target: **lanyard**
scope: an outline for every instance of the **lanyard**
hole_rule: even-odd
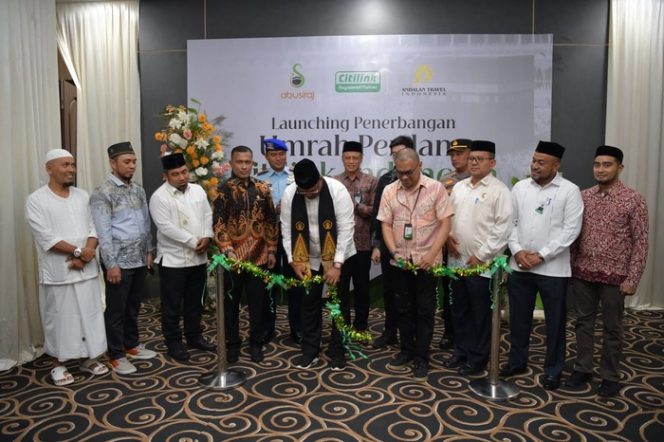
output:
[[[417,206],[417,202],[418,202],[422,187],[421,184],[418,189],[418,190],[415,201],[413,205],[412,210],[411,208],[407,206],[409,210],[409,223],[413,224],[412,223],[412,216],[414,211]],[[406,202],[408,202],[408,195],[406,195]]]

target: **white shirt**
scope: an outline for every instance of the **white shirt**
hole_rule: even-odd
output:
[[[451,195],[451,200],[454,212],[451,235],[455,237],[459,244],[460,259],[449,256],[449,262],[451,266],[465,266],[470,256],[474,256],[481,261],[486,262],[491,261],[505,250],[512,229],[512,208],[510,191],[504,184],[493,176],[489,174],[473,186],[471,182],[472,177],[462,180],[454,186]]]
[[[340,182],[332,178],[323,177],[328,187],[333,201],[336,218],[337,239],[334,262],[342,263],[350,257],[356,254],[353,238],[354,232],[354,206],[353,201],[345,186]],[[305,197],[305,201],[309,224],[309,256],[311,269],[320,269],[321,261],[320,257],[321,251],[318,216],[319,197],[311,199]],[[286,187],[281,202],[282,206],[280,216],[283,245],[290,264],[292,261],[291,232],[291,217],[292,201],[297,189],[296,183],[292,183]]]
[[[578,187],[558,174],[551,182],[542,187],[530,178],[519,181],[512,189],[512,199],[514,215],[512,232],[509,241],[509,247],[513,255],[522,250],[536,251],[543,258],[543,262],[530,270],[522,270],[546,276],[565,277],[571,276],[570,256],[569,247],[580,233],[583,213],[583,200]],[[510,265],[514,270],[520,271],[513,256],[510,261]]]
[[[27,197],[25,213],[26,219],[31,230],[37,247],[39,266],[39,283],[47,285],[59,285],[73,283],[94,278],[98,276],[98,266],[95,258],[81,270],[70,270],[66,254],[49,250],[61,241],[83,248],[89,237],[97,237],[96,231],[89,208],[89,196],[86,191],[73,187],[69,187],[69,195],[66,199],[55,193],[46,184]]]
[[[202,187],[196,184],[189,183],[184,193],[178,190],[166,181],[151,196],[149,204],[150,213],[153,221],[157,227],[157,256],[155,261],[166,267],[178,268],[195,266],[207,263],[207,253],[197,254],[194,250],[200,238],[213,238],[212,225],[212,211],[205,192]]]

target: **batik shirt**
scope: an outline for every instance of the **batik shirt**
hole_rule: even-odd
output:
[[[250,261],[257,265],[263,265],[267,263],[268,253],[276,253],[279,227],[270,189],[267,183],[251,177],[245,182],[233,176],[219,185],[219,192],[213,203],[214,209],[213,213],[214,233],[216,243],[222,253],[233,252],[237,258],[243,261]]]
[[[636,289],[645,268],[648,251],[648,216],[645,198],[619,181],[606,192],[595,186],[582,192],[584,207],[582,229],[579,237],[572,247],[572,275],[582,280],[620,286],[623,282]]]
[[[357,251],[371,251],[371,235],[373,208],[377,183],[377,179],[371,175],[360,172],[354,179],[349,178],[346,173],[339,174],[333,177],[344,185],[353,199],[355,209],[354,214],[355,227],[354,236],[354,242]]]
[[[154,249],[151,238],[149,210],[144,189],[139,185],[133,182],[127,185],[115,175],[110,175],[106,181],[96,188],[90,199],[90,205],[99,240],[99,248],[103,264],[108,268],[117,267],[128,269],[146,266],[146,256],[149,251]]]

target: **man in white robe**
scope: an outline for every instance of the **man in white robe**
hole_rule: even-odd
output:
[[[106,351],[106,342],[97,263],[95,256],[97,241],[95,228],[89,209],[89,193],[73,186],[75,174],[75,161],[70,153],[62,149],[54,149],[47,153],[46,170],[49,176],[49,182],[28,196],[26,207],[26,218],[35,240],[39,260],[40,308],[45,338],[44,348],[46,353],[59,361],[50,373],[55,385],[67,385],[75,380],[62,363],[71,359],[87,358],[80,366],[81,371],[99,375],[107,373],[109,369],[96,359]]]

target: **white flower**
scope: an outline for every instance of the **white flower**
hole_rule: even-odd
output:
[[[198,138],[194,144],[198,149],[203,150],[209,146],[209,145],[208,141],[202,138]]]
[[[197,176],[202,177],[206,176],[208,173],[208,169],[203,167],[200,167],[196,169],[194,171]]]
[[[213,160],[223,160],[224,156],[223,150],[218,152],[216,151],[212,153],[211,158]]]
[[[198,178],[197,177],[194,172],[190,172],[189,177],[189,181],[192,182],[196,182]]]
[[[182,109],[180,109],[177,114],[176,118],[180,121],[181,125],[186,125],[189,121],[189,116],[186,110]]]
[[[181,124],[176,118],[171,118],[168,123],[169,128],[176,130],[177,130],[180,128]]]
[[[174,144],[184,149],[187,145],[187,141],[178,134],[176,133],[171,133],[169,137],[169,141]]]

